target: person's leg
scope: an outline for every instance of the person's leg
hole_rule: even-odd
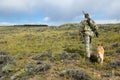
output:
[[[85,45],[86,57],[90,58],[90,39],[89,35],[85,35]]]
[[[90,49],[90,55],[92,52],[92,37],[90,37],[90,45],[89,43]]]

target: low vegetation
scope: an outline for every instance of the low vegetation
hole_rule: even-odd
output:
[[[0,80],[52,80],[119,80],[120,78],[120,24],[108,24],[98,25],[99,27],[99,37],[94,37],[93,40],[93,52],[94,54],[98,43],[103,43],[103,44],[105,51],[105,57],[103,65],[101,65],[96,62],[92,62],[85,58],[84,42],[83,41],[82,37],[79,36],[79,26],[76,22],[76,24],[65,24],[58,27],[53,26],[49,27],[35,27],[29,26],[31,27],[21,26],[23,27],[18,26],[14,26],[0,27]]]

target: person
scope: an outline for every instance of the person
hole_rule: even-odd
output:
[[[89,58],[90,58],[90,56],[92,52],[92,36],[93,38],[95,34],[98,38],[98,34],[97,30],[98,28],[96,24],[90,17],[88,13],[85,13],[84,15],[84,19],[82,20],[80,24],[83,25],[81,27],[82,31],[80,32],[82,32],[85,45],[86,57]]]

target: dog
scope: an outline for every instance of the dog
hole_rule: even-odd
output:
[[[103,64],[104,56],[104,49],[102,44],[98,44],[97,51],[96,49],[97,53],[98,61],[102,64]]]

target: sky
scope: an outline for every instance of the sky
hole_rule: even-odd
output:
[[[82,11],[84,11],[90,14],[90,17],[97,23],[115,23],[120,22],[120,4],[119,6],[120,0],[0,0],[0,25],[4,25],[21,24],[43,24],[54,25],[58,25],[66,23],[78,23],[83,19],[83,15]]]

